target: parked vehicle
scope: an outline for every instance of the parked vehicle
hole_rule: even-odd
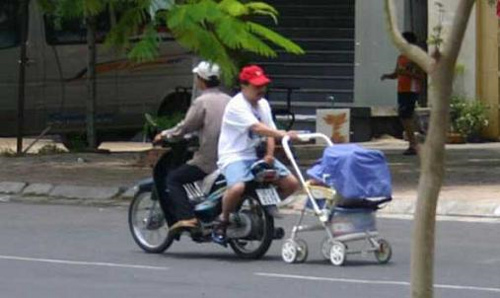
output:
[[[97,104],[96,127],[100,141],[114,137],[122,138],[133,135],[141,130],[145,113],[156,115],[168,115],[178,112],[185,112],[190,105],[192,80],[191,70],[193,57],[170,36],[165,33],[160,49],[160,56],[153,62],[136,63],[129,61],[125,55],[104,47],[103,40],[110,27],[109,13],[101,15],[98,19],[97,38]],[[63,136],[71,136],[85,131],[87,56],[86,33],[85,25],[80,20],[60,20],[61,24],[56,25],[52,17],[42,13],[36,1],[30,1],[27,55],[29,60],[26,70],[25,135],[38,134],[51,124],[50,134],[59,134]],[[16,131],[18,68],[20,40],[20,29],[18,16],[19,0],[5,0],[0,3],[0,87],[2,91],[0,98],[0,136],[14,136]]]

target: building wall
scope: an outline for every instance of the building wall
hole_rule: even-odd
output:
[[[380,76],[384,73],[392,72],[395,66],[395,60],[399,51],[394,47],[387,32],[385,21],[383,0],[356,0],[356,31],[354,100],[355,106],[383,106],[396,107],[396,81],[380,81]],[[476,93],[476,14],[474,9],[470,19],[469,24],[458,61],[463,73],[457,73],[454,89],[456,93],[465,95],[473,99]],[[443,37],[449,32],[457,4],[457,0],[428,0],[428,33],[433,34],[433,29],[439,22],[440,16],[435,2],[443,3],[444,10],[442,21],[444,28]],[[395,1],[399,19],[399,26],[401,30],[409,30],[411,25],[408,6],[408,1]],[[431,81],[428,88],[432,87]]]
[[[476,13],[474,8],[469,21],[468,27],[461,49],[457,64],[461,70],[457,72],[454,87],[454,93],[464,95],[471,99],[474,99],[476,92]],[[443,37],[445,38],[450,29],[458,3],[456,0],[429,0],[429,22],[428,27],[429,35],[433,34],[433,30],[440,22],[442,19],[443,28]],[[441,14],[435,2],[443,3],[443,11]]]
[[[355,38],[356,42],[355,55],[355,65],[354,102],[356,106],[374,106],[378,107],[383,106],[396,107],[396,82],[391,80],[381,81],[380,76],[385,73],[391,73],[394,69],[398,52],[392,43],[387,32],[387,27],[384,14],[384,0],[357,0],[356,5]],[[396,1],[399,18],[399,23],[402,30],[403,30],[404,3],[401,1]]]

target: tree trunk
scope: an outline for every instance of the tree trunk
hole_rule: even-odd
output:
[[[24,123],[25,89],[25,83],[27,60],[27,42],[28,22],[29,0],[25,0],[20,2],[20,18],[21,26],[20,30],[21,34],[20,55],[19,63],[18,84],[18,95],[17,118],[17,147],[16,149],[17,155],[21,155],[23,148]]]
[[[433,86],[430,90],[430,97],[432,106],[429,129],[421,155],[421,171],[418,188],[418,196],[415,214],[411,261],[411,288],[413,298],[428,298],[433,297],[433,274],[436,213],[438,198],[444,175],[445,149],[445,144],[449,118],[449,107],[453,74],[453,66],[448,63],[442,63],[432,77]]]
[[[432,86],[430,90],[431,117],[427,138],[423,148],[421,159],[421,171],[418,189],[418,196],[416,208],[411,260],[411,298],[433,298],[435,233],[436,213],[438,198],[444,175],[445,149],[446,134],[448,129],[450,100],[455,66],[470,16],[475,0],[462,0],[459,4],[454,18],[452,27],[443,50],[443,54],[436,55],[436,64],[430,75]]]
[[[411,298],[433,298],[435,233],[436,213],[438,198],[444,175],[445,149],[445,142],[449,119],[449,107],[455,66],[470,16],[475,0],[460,0],[454,16],[451,31],[445,39],[442,53],[438,48],[431,57],[419,48],[405,42],[398,28],[394,4],[394,0],[385,0],[385,9],[389,33],[396,47],[405,55],[420,66],[431,78],[432,86],[429,90],[429,100],[431,108],[431,113],[428,133],[420,155],[421,159],[421,170],[418,188],[418,194],[413,235],[411,259]]]
[[[95,26],[95,17],[87,17],[86,21],[87,27],[87,44],[88,48],[87,75],[87,86],[88,92],[86,108],[86,132],[88,145],[89,149],[96,149],[96,130],[95,125],[96,103],[96,49]]]

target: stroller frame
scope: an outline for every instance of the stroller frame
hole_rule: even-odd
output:
[[[321,208],[314,197],[312,189],[303,176],[292,153],[289,142],[290,138],[287,136],[282,139],[282,145],[286,155],[292,165],[312,207],[314,214],[319,220],[320,223],[315,225],[301,225],[307,209],[307,203],[302,209],[297,223],[293,226],[290,238],[286,240],[282,246],[282,257],[285,262],[290,263],[302,263],[307,259],[308,253],[307,242],[297,237],[302,232],[325,230],[327,235],[322,242],[321,247],[322,256],[336,266],[342,266],[345,262],[347,254],[360,254],[365,255],[369,253],[374,253],[375,257],[379,263],[388,263],[392,255],[392,249],[388,241],[380,237],[377,230],[359,231],[336,236],[333,229],[333,225],[330,222],[330,218],[336,214],[331,214],[335,209],[335,199],[331,208]],[[328,146],[334,146],[333,142],[326,135],[319,133],[310,133],[306,134],[299,134],[299,138],[304,141],[309,141],[313,139],[323,139]],[[350,249],[345,243],[363,240],[364,244],[362,249]],[[372,209],[370,216],[375,216]]]

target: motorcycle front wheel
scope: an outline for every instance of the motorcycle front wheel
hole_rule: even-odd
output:
[[[172,238],[168,236],[169,229],[165,221],[164,215],[159,203],[158,198],[152,196],[156,195],[149,191],[144,191],[136,194],[129,207],[128,220],[130,231],[135,242],[145,251],[149,253],[163,253],[172,244],[173,240]]]
[[[238,213],[246,213],[246,215],[250,216],[252,220],[252,236],[244,239],[230,239],[229,244],[236,255],[244,259],[260,259],[269,249],[273,239],[274,227],[274,218],[266,212],[257,197],[255,193],[244,196]]]

